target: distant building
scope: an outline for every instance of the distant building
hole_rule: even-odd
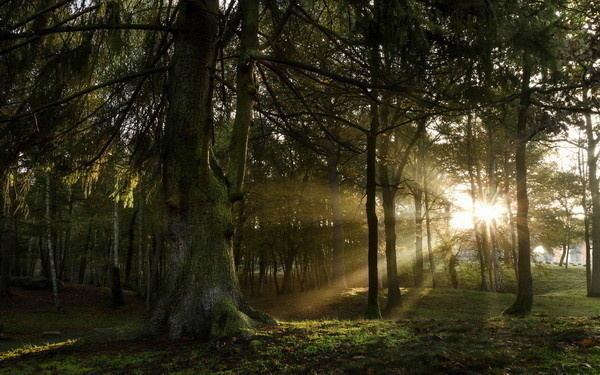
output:
[[[581,265],[585,265],[587,257],[586,256],[586,252],[585,243],[582,243],[577,246],[573,246],[569,249],[568,256],[568,260],[569,264]],[[563,250],[562,248],[555,248],[552,255],[552,262],[557,264],[561,262],[560,261],[562,256]]]

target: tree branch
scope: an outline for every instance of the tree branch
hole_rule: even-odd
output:
[[[92,92],[118,83],[125,82],[132,79],[146,75],[161,72],[168,70],[168,67],[157,67],[115,79],[89,87],[86,89],[63,98],[51,103],[42,106],[25,113],[17,115],[4,119],[0,119],[0,124],[9,122],[29,117],[52,107],[59,106],[77,98]]]

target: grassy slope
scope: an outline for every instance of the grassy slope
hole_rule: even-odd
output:
[[[600,301],[583,297],[582,268],[569,270],[545,267],[536,270],[536,303],[532,317],[507,319],[497,316],[513,299],[512,295],[487,293],[470,290],[426,289],[412,289],[405,293],[405,305],[392,319],[380,321],[366,321],[358,319],[364,310],[365,290],[353,289],[341,295],[325,291],[301,293],[292,296],[254,300],[255,305],[281,319],[313,319],[286,322],[277,327],[263,327],[250,339],[212,342],[186,341],[177,344],[160,341],[135,341],[91,344],[67,343],[58,348],[43,347],[6,353],[0,363],[0,373],[190,373],[296,373],[403,374],[458,373],[600,373]],[[100,319],[97,326],[107,326]],[[327,319],[313,320],[322,316]]]

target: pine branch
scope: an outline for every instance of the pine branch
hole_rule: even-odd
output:
[[[15,33],[8,32],[0,33],[0,41],[20,39],[35,37],[59,33],[82,32],[86,31],[107,30],[137,30],[156,31],[175,32],[176,28],[153,24],[116,24],[112,25],[108,24],[93,24],[91,25],[80,25],[56,27],[47,28],[29,32]]]
[[[119,83],[128,81],[138,77],[161,72],[168,70],[168,67],[157,67],[115,79],[89,87],[83,90],[51,103],[42,106],[25,113],[16,115],[5,119],[0,119],[0,124],[9,122],[29,117],[41,112],[47,109],[64,104],[75,99],[100,89]]]

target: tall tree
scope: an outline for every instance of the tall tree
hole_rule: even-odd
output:
[[[230,149],[229,175],[225,176],[215,164],[211,149],[213,80],[219,39],[218,29],[219,5],[218,0],[188,0],[180,3],[170,76],[169,103],[163,146],[163,182],[169,234],[168,239],[170,250],[169,267],[150,313],[150,331],[156,333],[165,331],[172,340],[185,336],[202,337],[238,334],[254,326],[254,319],[273,322],[270,318],[256,312],[247,305],[241,294],[234,268],[231,241],[233,233],[231,203],[241,198],[240,194],[246,157],[246,149],[252,102],[256,89],[252,80],[252,63],[251,52],[256,45],[258,16],[258,0],[240,2],[243,21],[237,83],[238,101],[235,126]]]

